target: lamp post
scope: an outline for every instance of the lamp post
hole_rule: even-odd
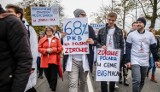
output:
[[[135,0],[136,4],[136,15],[135,13],[136,17],[135,17],[137,20],[137,0]]]
[[[126,8],[129,2],[129,0],[124,0],[123,5],[122,3],[123,11],[123,29],[125,29],[125,22],[126,12]]]

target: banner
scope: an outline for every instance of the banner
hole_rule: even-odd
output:
[[[56,6],[52,7],[31,7],[31,11],[32,25],[35,26],[43,26],[47,25],[45,26],[50,25],[59,25],[60,24],[59,21],[60,20],[59,15],[59,11],[58,7],[54,7]]]
[[[63,39],[64,54],[66,55],[67,54],[88,54],[89,52],[89,44],[85,41],[89,38],[88,25],[88,19],[86,18],[72,18],[64,20],[63,27],[63,31],[67,34]]]
[[[97,53],[97,62],[96,67],[97,65],[96,74],[96,81],[119,81],[119,75],[120,59],[120,50],[114,50],[116,49],[109,50],[105,50],[101,48],[98,48]]]
[[[106,26],[104,25],[106,24],[97,24],[91,23],[90,26],[92,26],[95,32],[96,37],[97,36],[100,29]]]

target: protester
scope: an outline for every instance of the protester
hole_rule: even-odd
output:
[[[61,30],[62,31],[58,25],[53,25],[55,26],[52,26],[53,31],[55,32],[55,36],[61,40],[62,37],[61,32],[62,34]]]
[[[86,92],[86,91],[88,87],[87,86],[87,75],[89,71],[92,71],[92,68],[94,56],[94,52],[92,48],[96,45],[96,40],[94,31],[92,27],[90,26],[88,26],[89,30],[88,28],[89,33],[89,37],[86,42],[90,43],[89,44],[89,50],[90,54],[80,54],[66,55],[62,56],[65,58],[63,58],[64,70],[66,70],[68,72],[69,82],[69,92],[78,92],[78,88],[79,88],[83,91],[81,92]],[[82,9],[75,9],[73,13],[76,18],[85,18],[86,16],[86,12]],[[78,83],[79,85],[81,87],[78,87]]]
[[[151,51],[152,54],[156,65],[158,65],[158,59],[159,59],[156,46],[156,41],[154,35],[150,32],[144,29],[146,22],[145,18],[141,17],[137,19],[138,26],[137,27],[137,31],[131,32],[128,36],[126,42],[126,55],[127,67],[132,69],[132,92],[141,92],[142,88],[143,88],[145,79],[149,64],[149,52]]]
[[[106,50],[109,49],[120,49],[121,51],[121,58],[123,55],[124,45],[123,38],[123,34],[121,29],[117,27],[117,24],[116,26],[115,22],[117,18],[117,14],[113,12],[110,12],[107,17],[108,24],[107,22],[106,25],[104,28],[100,29],[98,33],[98,37],[97,39],[98,43],[97,47],[100,48],[102,48]],[[101,84],[101,91],[104,92],[114,92],[115,86],[115,82],[112,82],[114,81],[109,82],[109,88],[106,81],[102,81]]]
[[[123,79],[124,82],[123,82],[125,86],[129,86],[129,84],[127,80],[127,75],[128,75],[128,69],[125,64],[126,64],[126,52],[125,52],[126,47],[125,47],[126,45],[127,32],[124,29],[122,31],[123,32],[123,40],[124,40],[124,53],[121,61],[121,64],[120,64],[120,78],[119,78],[119,83],[122,84],[122,79]],[[123,76],[122,76],[123,73]],[[123,77],[123,78],[122,78]]]
[[[137,30],[137,22],[133,22],[132,24],[132,28],[128,33],[128,34],[132,32]]]
[[[40,58],[41,54],[39,52],[37,59],[37,64],[38,74],[38,78],[43,79],[43,68],[40,67],[41,58],[40,60]],[[38,35],[38,43],[39,41],[39,40],[43,38],[45,35],[44,31],[40,31]]]
[[[156,78],[155,80],[156,67],[154,63],[153,55],[151,54],[150,53],[149,63],[149,67],[147,73],[147,77],[149,77],[150,68],[151,70],[152,68],[151,81],[152,81],[156,83],[157,83]],[[150,27],[150,32],[152,32],[155,37],[156,41],[156,44],[157,46],[156,47],[158,52],[159,46],[159,41],[157,37],[155,36],[156,32],[156,30],[155,30],[151,28]]]
[[[26,27],[27,30],[26,30],[28,34],[31,50],[33,58],[32,65],[32,69],[31,74],[29,78],[29,79],[25,92],[37,92],[35,88],[33,87],[36,85],[37,81],[37,65],[36,63],[38,55],[38,42],[37,35],[33,27],[29,25],[27,21],[23,17],[24,13],[23,15],[23,9],[16,5],[10,4],[9,3],[6,7],[6,11],[9,13],[11,13],[15,15],[23,22],[25,27]]]
[[[29,40],[26,29],[25,28],[21,21],[14,15],[9,13],[5,13],[0,4],[0,26],[1,30],[0,37],[0,46],[1,44],[0,53],[0,66],[1,64],[0,69],[0,92],[24,92],[25,89],[31,72],[32,58],[32,56],[29,44]]]
[[[59,74],[61,78],[62,76],[61,62],[60,64],[61,61],[60,54],[63,48],[62,49],[62,45],[59,39],[54,35],[53,36],[54,32],[53,29],[50,27],[46,27],[45,30],[45,34],[46,36],[41,39],[40,38],[38,49],[41,54],[41,68],[44,68],[44,72],[50,87],[52,91],[53,92],[57,91],[56,90],[58,74]]]

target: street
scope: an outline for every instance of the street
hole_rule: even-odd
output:
[[[159,83],[155,83],[151,81],[150,82],[150,78],[146,78],[145,84],[143,89],[142,92],[160,92],[160,69],[157,69],[156,76],[156,78],[158,82]],[[62,82],[62,79],[59,78],[58,81],[57,88],[56,92],[68,92],[68,76],[66,71],[64,74],[64,78]],[[47,80],[45,79],[47,78],[42,78],[44,79],[38,79],[37,85],[35,87],[37,90],[37,92],[50,92],[50,91]],[[131,73],[129,70],[128,80],[130,85],[129,86],[125,86],[122,84],[118,84],[119,88],[120,89],[116,89],[116,92],[131,92],[131,84],[132,86],[131,82],[132,78],[131,80]],[[93,84],[93,88],[94,88],[92,91],[92,85],[89,84],[88,86],[90,90],[90,92],[101,92],[100,87],[100,82],[97,82],[93,80],[94,81],[89,83],[92,83]],[[90,81],[86,81],[88,82]],[[93,74],[94,76],[94,73]]]

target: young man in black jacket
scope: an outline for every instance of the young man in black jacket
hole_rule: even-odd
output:
[[[32,60],[32,56],[29,44],[29,41],[26,30],[24,26],[20,20],[15,16],[14,15],[5,13],[5,12],[0,5],[0,29],[1,27],[0,36],[0,46],[1,44],[0,53],[0,75],[0,92],[24,92],[31,70]]]
[[[121,58],[123,55],[124,46],[123,35],[122,30],[116,26],[115,22],[117,18],[117,14],[113,12],[112,12],[108,14],[107,19],[108,22],[105,27],[99,30],[98,35],[97,42],[97,46],[98,48],[102,48],[107,50],[108,49],[120,49],[121,51]],[[108,91],[109,90],[109,92],[113,92],[114,92],[115,84],[115,82],[109,82],[109,87],[107,86],[107,82],[106,81],[102,81],[101,84],[101,91],[104,92],[108,92]],[[106,88],[110,88],[108,89]]]

